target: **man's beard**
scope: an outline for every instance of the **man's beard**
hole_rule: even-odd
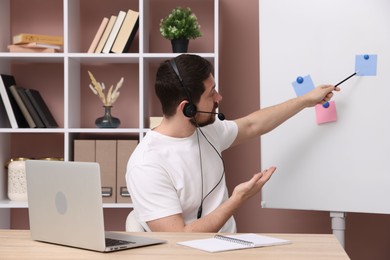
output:
[[[194,117],[190,118],[190,120],[191,124],[195,126],[196,127],[203,127],[211,124],[215,122],[215,115],[211,114],[210,115],[210,116],[206,121],[200,122],[196,120],[196,117]]]
[[[194,117],[191,117],[190,120],[191,124],[196,127],[203,127],[214,123],[215,121],[215,114],[210,114],[210,115],[207,120],[203,122],[199,122],[196,118],[196,116],[200,113],[204,114],[201,112],[197,112]],[[216,111],[218,107],[218,103],[214,103],[214,106],[212,111],[214,112]]]

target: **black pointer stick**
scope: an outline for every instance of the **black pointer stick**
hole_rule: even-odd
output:
[[[334,87],[336,87],[343,83],[357,74],[357,72],[356,72],[352,74],[346,78],[335,85]],[[324,108],[328,108],[329,106],[329,102],[325,102],[323,105]]]
[[[343,80],[341,81],[337,84],[334,86],[336,87],[343,83],[349,79],[357,74],[357,72],[354,73]]]

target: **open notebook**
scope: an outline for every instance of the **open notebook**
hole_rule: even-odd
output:
[[[282,245],[291,243],[291,241],[283,239],[266,236],[249,233],[250,234],[224,235],[215,235],[214,237],[206,239],[202,239],[180,242],[178,244],[198,249],[209,252],[218,252],[259,247]]]

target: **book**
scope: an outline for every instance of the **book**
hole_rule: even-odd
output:
[[[18,88],[20,88],[15,85],[10,86],[10,90],[14,98],[26,120],[30,128],[36,128],[37,126],[34,121],[29,111],[23,101],[20,95],[19,96]]]
[[[110,18],[104,31],[95,50],[95,53],[101,53],[107,40],[110,33],[112,29],[117,18],[117,16],[113,15]]]
[[[0,83],[0,94],[5,111],[7,113],[10,124],[12,128],[18,128],[18,126],[15,115],[14,114],[7,92],[6,87],[3,80],[1,80]],[[3,78],[3,75],[2,76]]]
[[[291,241],[283,239],[261,235],[250,233],[248,234],[226,235],[215,235],[214,237],[206,239],[202,239],[180,242],[178,244],[198,249],[209,252],[218,252],[234,250],[245,249],[259,247],[272,246],[279,245],[283,245],[291,243]]]
[[[12,128],[28,128],[29,126],[14,98],[10,90],[11,85],[16,85],[15,79],[12,75],[2,74],[1,73],[0,88],[0,94],[6,111]]]
[[[46,48],[59,50],[63,47],[60,45],[50,44],[35,42],[28,42],[30,43],[14,44],[21,47],[32,48]]]
[[[31,102],[38,114],[45,126],[45,127],[49,128],[53,128],[58,127],[58,125],[54,117],[53,116],[44,100],[40,94],[39,91],[32,89],[25,89],[25,94],[26,92],[27,96]]]
[[[94,53],[97,46],[101,37],[102,37],[104,30],[106,27],[108,23],[109,19],[106,17],[104,17],[95,35],[87,52],[88,53]]]
[[[116,53],[122,53],[127,52],[138,30],[139,24],[139,12],[129,9],[126,14],[125,18],[120,29],[112,47],[111,52]]]
[[[37,128],[45,128],[45,126],[38,113],[28,97],[26,93],[26,89],[22,87],[18,86],[17,89],[19,95],[24,104],[32,118]]]
[[[2,99],[0,94],[0,127],[4,128],[8,128],[11,127],[6,110]]]
[[[108,37],[106,42],[102,51],[102,53],[106,53],[106,54],[111,52],[111,49],[114,42],[122,24],[126,15],[126,12],[122,11],[119,11],[117,18]]]
[[[47,44],[35,42],[31,42],[29,43],[22,44],[18,44],[16,45],[21,47],[36,48],[48,48],[60,50],[63,47],[59,45]]]
[[[58,45],[62,46],[63,44],[63,37],[61,36],[44,35],[38,34],[20,33],[22,34],[15,35],[14,34],[12,43],[15,44],[24,44],[33,42],[45,44]]]
[[[18,45],[12,44],[14,45],[8,45],[8,48],[10,52],[19,53],[27,52],[42,53],[54,53],[58,52],[58,49],[52,48],[34,47],[30,47],[23,45]]]

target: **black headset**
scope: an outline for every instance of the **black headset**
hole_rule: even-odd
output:
[[[186,87],[185,87],[182,79],[179,72],[178,68],[174,59],[171,59],[170,62],[171,66],[173,69],[180,82],[180,83],[184,90],[186,97],[187,95],[188,103],[184,105],[183,112],[183,113],[186,117],[193,118],[197,113],[197,109],[195,105],[192,100],[190,93]]]
[[[183,87],[186,97],[187,95],[188,102],[183,109],[183,113],[186,117],[193,118],[198,112],[196,107],[192,100],[190,93],[184,85],[183,81],[180,75],[176,62],[171,58],[170,64],[179,80],[182,87]],[[224,161],[221,155],[214,146],[208,139],[200,128],[198,128],[201,133],[220,158],[222,162],[223,167],[223,171],[221,177],[216,185],[203,197],[203,177],[202,164],[202,160],[201,151],[200,154],[201,176],[202,178],[202,192],[201,203],[198,209],[197,215],[197,219],[201,218],[203,209],[203,203],[206,198],[214,191],[221,182],[223,178],[225,172],[225,168]],[[222,113],[207,112],[199,111],[199,113],[217,114],[219,119],[224,121],[225,117]],[[198,137],[198,146],[199,144],[199,135]],[[200,145],[199,150],[200,152]]]

